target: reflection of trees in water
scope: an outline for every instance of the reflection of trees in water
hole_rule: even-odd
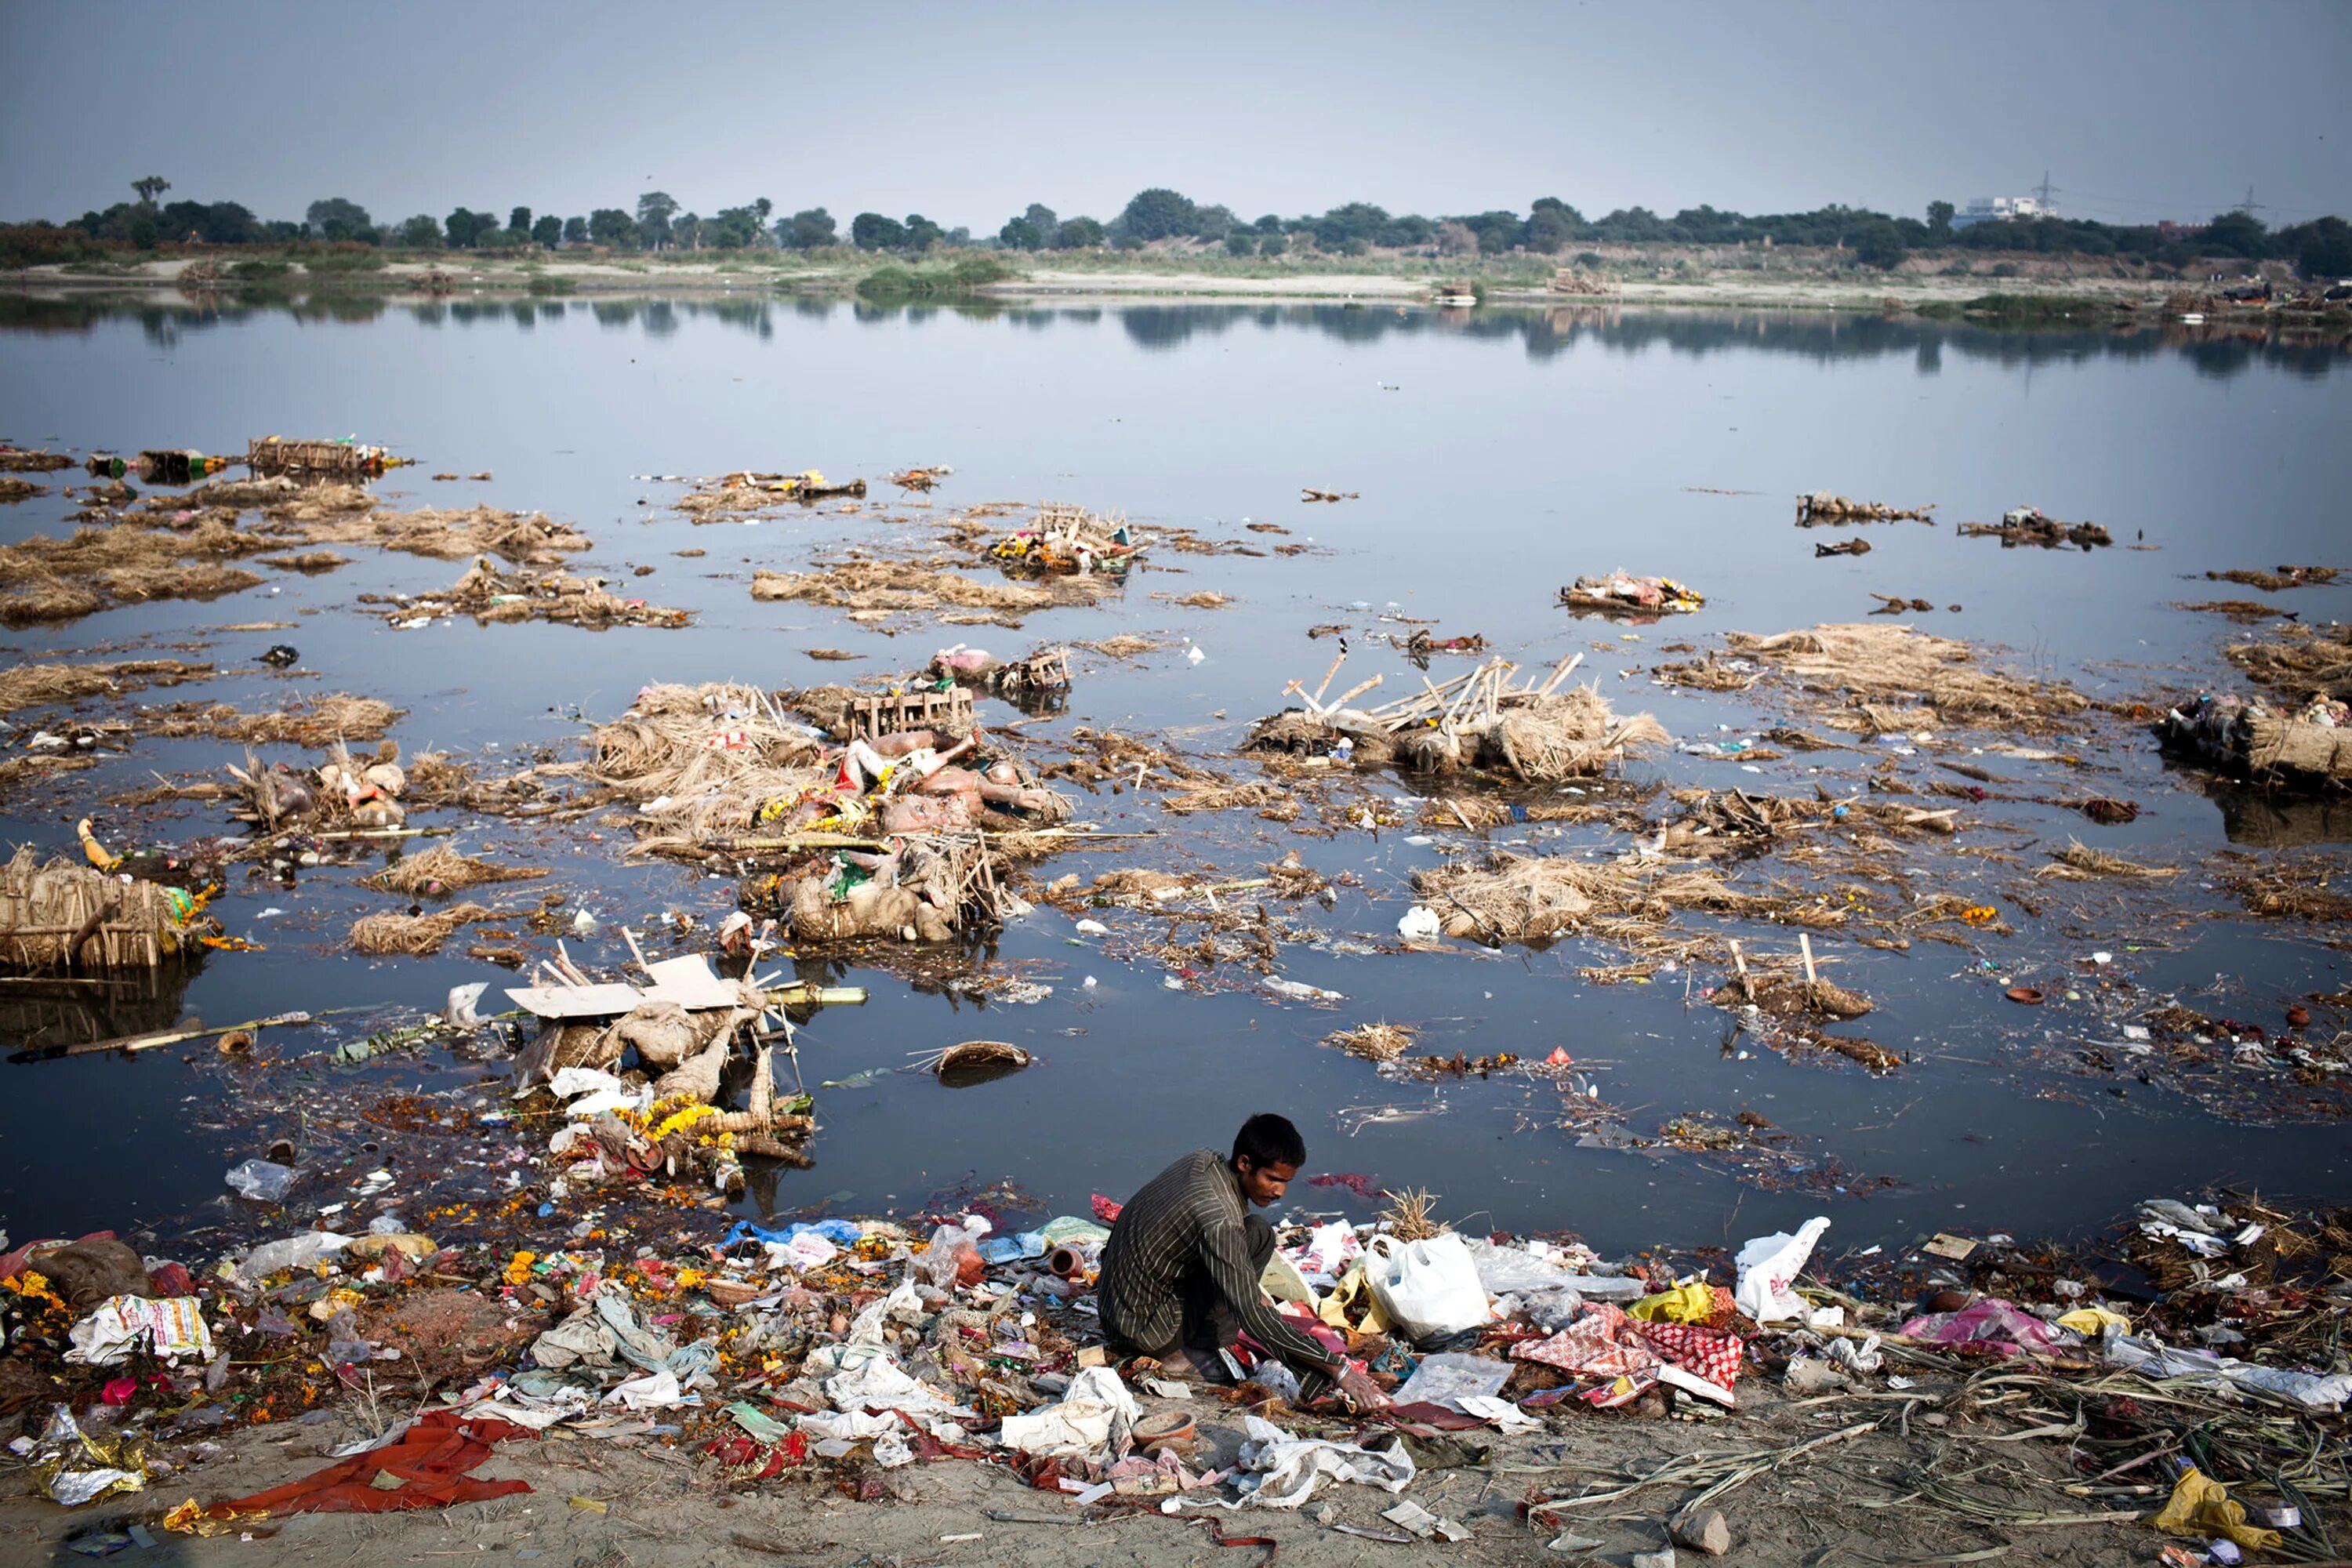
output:
[[[2343,342],[2264,330],[2152,324],[2107,330],[2000,330],[1971,324],[1831,312],[1716,311],[1580,305],[1441,311],[1391,303],[1137,303],[1108,308],[1129,340],[1149,352],[1166,352],[1250,324],[1262,331],[1305,331],[1358,344],[1397,335],[1443,336],[1517,346],[1531,358],[1553,358],[1582,344],[1629,354],[1658,350],[1695,357],[1738,351],[1789,354],[1822,362],[1910,356],[1921,375],[1937,374],[1946,355],[2017,367],[2181,355],[2200,376],[2226,380],[2256,364],[2314,379],[2336,371],[2347,359]],[[648,336],[671,336],[689,321],[707,321],[772,339],[778,311],[823,321],[843,312],[859,324],[928,327],[945,315],[974,322],[1001,321],[1029,332],[1100,324],[1105,307],[1031,307],[989,299],[888,306],[818,299],[622,297],[531,301],[504,298],[393,301],[383,294],[341,291],[293,296],[241,295],[230,290],[199,302],[174,297],[95,294],[47,298],[0,295],[0,331],[37,334],[88,332],[103,321],[132,319],[150,340],[167,346],[181,335],[281,312],[308,322],[364,324],[397,308],[424,326],[504,321],[522,330],[583,311],[605,328],[640,327]]]
[[[2010,366],[2149,359],[2175,351],[2187,356],[2199,374],[2229,377],[2258,363],[2305,376],[2322,376],[2346,362],[2341,344],[2262,333],[2207,333],[2152,325],[2108,331],[2004,331],[1969,324],[1835,313],[1738,312],[1567,307],[1444,311],[1373,304],[1360,307],[1320,303],[1294,305],[1136,305],[1118,308],[1120,323],[1132,341],[1151,351],[1173,350],[1196,336],[1217,337],[1246,321],[1264,330],[1307,330],[1358,344],[1391,336],[1448,336],[1519,345],[1531,358],[1554,358],[1582,342],[1627,355],[1658,349],[1696,358],[1731,351],[1790,354],[1826,363],[1909,355],[1921,375],[1938,374],[1945,353]]]

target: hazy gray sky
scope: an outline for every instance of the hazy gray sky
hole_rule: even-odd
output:
[[[2112,221],[2203,218],[2254,191],[2273,223],[2352,208],[2352,5],[2343,0],[2015,0],[1636,4],[1411,3],[1121,5],[896,0],[889,5],[421,0],[370,8],[273,0],[0,1],[0,218],[69,218],[129,196],[128,180],[153,172],[173,182],[169,199],[241,200],[266,217],[298,217],[312,198],[347,195],[383,222],[456,207],[582,214],[660,187],[703,214],[765,195],[784,211],[822,204],[841,219],[867,209],[989,231],[1032,201],[1108,218],[1139,187],[1163,184],[1254,218],[1369,199],[1399,213],[1517,209],[1553,195],[1594,216],[1619,205],[1785,211],[1837,201],[1916,215],[1930,199],[2026,192],[2048,170],[2064,212]]]

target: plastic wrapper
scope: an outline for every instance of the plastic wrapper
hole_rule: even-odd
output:
[[[64,1506],[78,1507],[104,1497],[143,1489],[146,1483],[143,1458],[137,1445],[130,1437],[94,1438],[84,1432],[67,1405],[58,1405],[36,1442],[30,1463],[37,1484],[43,1494]]]
[[[126,1295],[110,1298],[69,1331],[72,1348],[65,1352],[65,1360],[97,1366],[113,1365],[126,1360],[142,1346],[167,1362],[186,1354],[208,1361],[213,1353],[211,1337],[195,1298],[152,1299]]]
[[[942,1290],[976,1283],[984,1276],[986,1266],[978,1250],[978,1242],[990,1227],[983,1220],[968,1226],[940,1225],[934,1230],[928,1248],[919,1266],[929,1283]]]
[[[1488,1357],[1446,1352],[1424,1357],[1411,1377],[1394,1392],[1397,1404],[1431,1404],[1461,1410],[1463,1398],[1488,1398],[1499,1393],[1513,1371],[1507,1363]]]

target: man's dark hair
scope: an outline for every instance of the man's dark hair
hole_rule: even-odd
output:
[[[1246,1158],[1253,1170],[1262,1170],[1278,1163],[1297,1168],[1304,1165],[1307,1152],[1301,1134],[1289,1120],[1275,1113],[1259,1113],[1249,1118],[1239,1130],[1233,1149],[1233,1161],[1237,1164]]]

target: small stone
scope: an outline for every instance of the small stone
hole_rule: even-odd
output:
[[[1721,1556],[1727,1553],[1731,1545],[1730,1532],[1727,1522],[1719,1510],[1707,1510],[1695,1515],[1686,1517],[1671,1526],[1671,1534],[1676,1543],[1699,1551],[1710,1556]]]
[[[1670,1546],[1652,1552],[1633,1553],[1631,1559],[1631,1568],[1675,1568],[1676,1555]]]

